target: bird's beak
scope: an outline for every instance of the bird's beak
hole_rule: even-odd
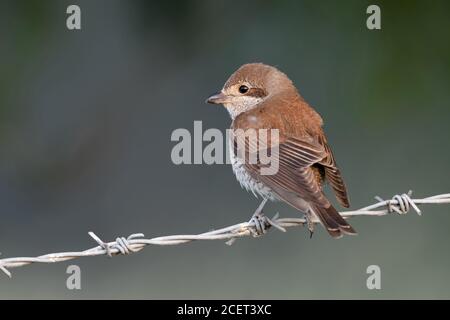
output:
[[[222,104],[227,102],[228,96],[223,93],[224,92],[219,92],[209,97],[206,101],[206,103],[215,104]]]

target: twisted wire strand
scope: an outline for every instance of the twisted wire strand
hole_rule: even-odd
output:
[[[305,218],[279,218],[278,213],[271,219],[264,215],[261,210],[257,211],[248,222],[244,222],[219,229],[195,235],[178,235],[162,236],[149,239],[145,239],[143,233],[136,233],[126,237],[118,237],[115,241],[109,242],[104,242],[93,232],[88,233],[97,244],[97,246],[83,251],[75,252],[64,252],[47,254],[36,257],[22,257],[6,258],[0,259],[0,270],[11,278],[12,274],[8,269],[19,267],[35,263],[52,263],[61,262],[83,257],[106,255],[110,257],[117,255],[126,255],[137,252],[149,245],[177,245],[199,240],[227,240],[226,243],[231,245],[239,238],[251,236],[258,237],[266,234],[269,229],[273,227],[279,231],[286,232],[286,228],[292,227],[303,226],[307,223]],[[356,216],[381,216],[395,213],[404,215],[413,209],[420,216],[422,211],[417,206],[424,204],[439,204],[450,203],[450,193],[446,194],[442,194],[420,199],[412,199],[412,190],[407,193],[398,195],[394,195],[390,200],[384,200],[378,196],[374,198],[379,202],[355,211],[345,211],[340,213],[344,218],[348,218]],[[318,219],[313,219],[312,223],[319,223]],[[265,203],[264,201],[258,209],[262,208]]]

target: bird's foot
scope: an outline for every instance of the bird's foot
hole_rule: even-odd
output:
[[[254,228],[250,229],[254,237],[260,236],[266,233],[267,230],[270,225],[271,224],[267,223],[267,219],[263,214],[263,209],[268,199],[265,198],[258,207],[255,211],[251,218],[249,222],[254,224]]]
[[[286,232],[286,229],[277,222],[278,216],[278,212],[271,220],[263,214],[263,208],[266,203],[268,199],[264,199],[258,207],[245,227],[242,227],[240,231],[250,231],[253,237],[257,237],[265,234],[270,227],[274,227],[282,232]],[[226,242],[227,245],[231,245],[235,242],[237,238],[232,238]]]
[[[263,209],[268,199],[264,199],[255,211],[252,216],[248,223],[252,226],[250,227],[246,227],[246,229],[250,231],[253,237],[257,237],[262,235],[266,233],[268,228],[270,225],[267,220],[267,219],[268,218],[263,215]],[[232,238],[225,243],[228,245],[232,245],[238,239],[236,238]]]

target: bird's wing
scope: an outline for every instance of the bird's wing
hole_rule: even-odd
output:
[[[332,151],[328,144],[324,135],[320,135],[318,141],[324,148],[326,152],[326,157],[321,160],[319,164],[323,166],[326,180],[328,181],[334,192],[337,199],[342,206],[348,208],[350,205],[346,188],[345,184],[342,177],[339,169],[336,164]]]
[[[294,138],[287,138],[280,136],[278,143],[266,143],[261,141],[262,139],[257,140],[260,144],[258,149],[253,143],[257,139],[245,139],[241,145],[245,145],[245,158],[236,151],[236,156],[240,157],[245,166],[248,171],[256,180],[261,181],[267,185],[281,197],[284,198],[280,191],[285,191],[292,193],[308,202],[312,202],[318,205],[328,207],[330,204],[322,192],[322,188],[320,182],[316,175],[312,165],[321,161],[326,157],[326,152],[323,146]],[[252,150],[258,153],[268,153],[272,161],[278,161],[278,169],[268,174],[263,174],[263,170],[274,164],[263,163],[258,156],[251,157]],[[265,144],[270,146],[268,149],[267,146],[261,147]],[[256,161],[251,162],[254,158]]]
[[[304,211],[303,202],[306,201],[330,234],[334,237],[340,237],[343,233],[356,234],[353,228],[341,217],[322,192],[321,180],[317,173],[317,166],[322,166],[328,170],[334,184],[338,186],[342,181],[327,144],[321,143],[311,135],[306,135],[302,137],[288,136],[284,135],[286,122],[280,117],[272,118],[270,123],[262,117],[258,117],[258,111],[239,116],[234,120],[232,134],[235,147],[235,155],[241,159],[250,175],[255,179],[262,182],[287,203],[299,210]],[[261,161],[260,153],[269,154],[272,161],[278,161],[278,169],[268,174],[263,174],[261,170],[268,167],[274,163],[268,164]],[[284,128],[278,131],[278,138],[274,139],[271,135],[271,129]],[[245,133],[249,129],[253,129],[255,134],[249,138]],[[259,129],[268,129],[266,136],[260,136]],[[241,129],[238,135],[236,129]],[[239,151],[242,146],[246,148]]]
[[[318,144],[314,144],[293,138],[281,139],[276,148],[271,148],[270,156],[274,159],[278,159],[278,170],[271,174],[262,174],[262,169],[270,165],[261,163],[256,156],[256,163],[251,162],[248,153],[241,159],[250,175],[255,179],[262,182],[266,185],[283,200],[295,208],[304,212],[310,208],[318,217],[330,235],[336,238],[341,237],[343,233],[350,234],[356,234],[356,231],[345,221],[331,204],[322,192],[321,180],[313,166],[326,158],[327,154],[325,148]],[[250,139],[246,139],[247,141],[245,150],[253,150],[251,145]],[[306,201],[309,207],[305,207],[304,202]]]

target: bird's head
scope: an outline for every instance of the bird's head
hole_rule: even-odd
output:
[[[256,107],[270,97],[287,91],[296,90],[289,78],[285,74],[274,67],[260,63],[252,63],[243,65],[231,75],[220,92],[209,97],[206,101],[207,103],[224,105],[233,119],[240,114]]]

